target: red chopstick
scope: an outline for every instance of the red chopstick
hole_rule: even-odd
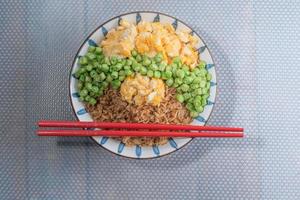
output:
[[[157,124],[135,123],[128,123],[106,122],[83,122],[63,121],[39,121],[38,123],[39,127],[57,127],[78,128],[101,128],[108,129],[106,128],[115,129],[141,129],[162,130],[188,130],[209,131],[222,131],[239,132],[243,132],[243,128],[227,127],[204,126],[186,125],[164,124]]]
[[[39,127],[55,127],[78,128],[92,128],[111,129],[115,129],[113,130],[59,130],[38,130],[37,132],[39,136],[110,136],[114,137],[119,136],[131,136],[142,137],[146,136],[151,137],[243,137],[243,128],[223,127],[205,126],[185,125],[163,124],[156,124],[134,123],[127,123],[105,122],[83,122],[61,121],[39,121],[38,123]],[[114,130],[116,129],[136,129],[134,130]],[[148,129],[147,131],[138,129]],[[178,132],[179,129],[183,132]],[[157,131],[162,130],[164,131]]]
[[[213,132],[180,132],[158,131],[137,131],[117,130],[38,130],[38,135],[41,136],[106,136],[115,137],[128,136],[145,137],[143,136],[152,137],[243,137],[243,133],[239,133],[235,132],[235,133]]]

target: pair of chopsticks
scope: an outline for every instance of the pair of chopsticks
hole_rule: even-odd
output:
[[[143,136],[152,137],[232,137],[243,137],[243,128],[224,127],[206,126],[185,125],[163,124],[156,124],[134,123],[127,123],[105,122],[83,122],[61,121],[39,121],[38,124],[39,127],[53,127],[76,128],[86,128],[87,130],[80,129],[64,130],[54,130],[40,129],[36,131],[39,136],[100,136],[117,137],[126,136],[145,137]],[[103,130],[88,130],[91,129],[95,129],[96,127]],[[115,130],[117,129],[123,129],[121,130]],[[147,131],[143,130],[147,128]]]

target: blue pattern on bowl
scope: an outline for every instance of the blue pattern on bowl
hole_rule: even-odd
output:
[[[213,66],[214,68],[214,64],[206,64],[206,67],[205,65],[206,70],[208,70],[212,68]]]
[[[123,150],[125,146],[125,144],[121,142],[120,143],[118,147],[118,153],[122,153]]]
[[[218,85],[216,83],[211,81],[210,84],[211,87]]]
[[[137,13],[136,16],[136,24],[138,24],[142,19],[140,13]]]
[[[87,113],[86,109],[84,108],[83,108],[77,111],[78,116],[79,115],[82,115]]]
[[[160,152],[158,146],[154,145],[153,147],[152,145],[153,151],[157,156],[159,156]]]
[[[176,31],[178,24],[178,20],[176,18],[175,20],[172,24],[173,27]]]
[[[96,42],[91,39],[89,39],[88,42],[89,46],[92,46],[97,47],[98,46]]]
[[[197,121],[201,122],[205,122],[206,121],[203,117],[199,115],[199,116],[195,118]]]
[[[142,152],[142,150],[140,146],[138,145],[136,145],[136,147],[135,152],[137,157],[139,158],[141,156]]]
[[[159,14],[157,14],[153,21],[154,22],[159,22],[160,21],[160,17]]]
[[[177,149],[177,147],[178,147],[176,142],[175,142],[173,138],[171,138],[169,139],[169,143],[173,148]]]
[[[205,51],[206,47],[206,45],[201,47],[197,50],[199,54],[203,53]]]
[[[120,23],[122,20],[122,18],[120,16],[118,19],[118,25],[120,25]]]
[[[108,140],[110,138],[106,137],[102,137],[101,141],[100,142],[101,145],[105,144]]]
[[[74,92],[76,93],[72,93],[72,97],[77,98],[79,98],[79,96],[78,92]]]
[[[106,28],[103,26],[101,29],[103,35],[106,36],[108,32]]]

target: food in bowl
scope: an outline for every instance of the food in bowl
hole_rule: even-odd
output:
[[[165,24],[158,22],[141,22],[136,25],[132,23],[122,20],[117,28],[110,30],[104,39],[99,44],[89,47],[88,52],[79,59],[80,66],[73,76],[78,79],[76,86],[79,92],[80,100],[84,102],[89,113],[95,121],[130,122],[155,123],[188,124],[202,112],[209,96],[211,75],[205,68],[206,63],[199,58],[196,48],[197,39],[187,32],[175,30],[171,24]],[[162,137],[123,137],[119,139],[127,145],[157,145],[166,143],[168,138]]]

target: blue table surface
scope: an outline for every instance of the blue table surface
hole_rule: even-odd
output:
[[[241,1],[233,0],[221,1],[213,0],[191,1],[152,0],[70,1],[2,1],[0,8],[0,59],[1,63],[0,78],[1,103],[0,110],[0,199],[191,199],[300,199],[300,116],[299,112],[300,86],[300,1]],[[246,137],[242,139],[197,139],[179,151],[158,159],[146,160],[136,160],[123,158],[112,154],[101,148],[89,138],[38,138],[35,134],[37,120],[43,119],[74,120],[68,95],[68,77],[73,57],[86,36],[104,21],[118,14],[138,10],[150,10],[163,12],[177,17],[192,26],[204,39],[211,51],[215,60],[218,79],[218,96],[214,111],[209,121],[210,125],[240,126],[245,128]]]

